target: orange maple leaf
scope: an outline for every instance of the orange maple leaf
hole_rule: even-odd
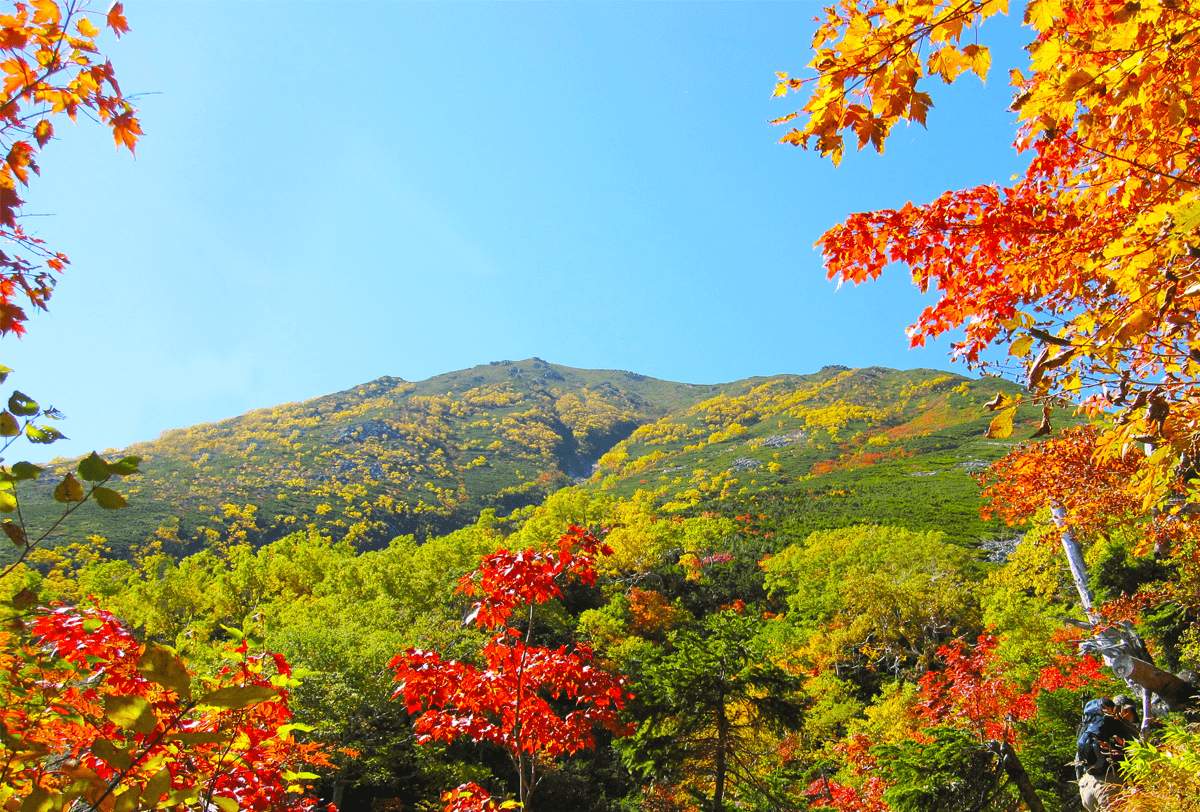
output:
[[[107,15],[107,24],[119,38],[121,34],[129,32],[127,21],[124,15],[123,4],[118,1],[110,10]]]
[[[118,147],[124,146],[134,154],[138,136],[143,134],[138,119],[130,112],[113,117],[112,124],[114,139]]]

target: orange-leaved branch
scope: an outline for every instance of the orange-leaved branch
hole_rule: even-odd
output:
[[[946,192],[931,202],[854,215],[819,239],[830,277],[859,282],[876,277],[890,262],[908,265],[919,288],[939,293],[909,330],[914,345],[956,328],[963,332],[954,352],[971,364],[986,364],[985,349],[1005,346],[1037,397],[1065,397],[1098,412],[1119,412],[1123,419],[1107,428],[1098,451],[1118,457],[1131,441],[1152,443],[1151,459],[1137,474],[1146,507],[1171,495],[1172,473],[1194,469],[1200,452],[1200,190],[1200,32],[1193,3],[1113,3],[1096,0],[1031,0],[1024,12],[1031,34],[1028,67],[1010,72],[1018,123],[1014,147],[1029,155],[1028,167],[1007,186],[983,185]],[[814,37],[810,77],[781,77],[775,93],[806,92],[805,107],[784,119],[798,125],[782,139],[840,160],[846,132],[881,150],[895,123],[924,121],[932,99],[919,86],[932,76],[949,83],[968,71],[984,76],[991,63],[975,29],[989,17],[1008,11],[1004,0],[934,0],[928,3],[845,0],[832,7]]]
[[[9,243],[9,249],[0,251],[0,334],[22,334],[27,316],[21,302],[43,310],[53,290],[56,274],[62,272],[68,257],[47,247],[42,240],[27,234],[18,221],[23,202],[17,190],[30,184],[30,173],[41,173],[34,157],[55,137],[53,119],[64,113],[73,122],[81,112],[92,115],[112,130],[116,144],[133,151],[142,132],[132,103],[122,92],[111,64],[101,56],[96,41],[102,30],[92,22],[93,16],[119,36],[129,30],[120,2],[103,15],[89,10],[86,2],[38,0],[29,4],[17,2],[11,13],[0,14],[0,241]]]
[[[10,809],[67,809],[78,803],[100,809],[167,809],[183,804],[230,812],[255,809],[264,812],[308,812],[318,805],[304,785],[314,776],[305,769],[331,764],[323,746],[299,742],[293,735],[287,690],[296,684],[283,657],[251,651],[245,641],[223,653],[228,663],[214,679],[200,680],[172,650],[139,643],[119,620],[107,612],[60,606],[47,609],[26,608],[0,634],[0,717],[5,735],[0,738],[0,757],[5,765],[5,779],[0,788],[0,806]]]

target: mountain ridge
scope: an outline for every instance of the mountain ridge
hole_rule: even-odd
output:
[[[975,445],[988,419],[982,404],[998,389],[1013,395],[1022,388],[999,378],[973,379],[939,370],[828,366],[815,373],[757,376],[721,384],[694,384],[662,380],[631,371],[579,369],[532,359],[496,361],[411,382],[389,375],[341,391],[162,433],[155,440],[133,444],[120,453],[142,456],[144,475],[121,485],[133,508],[114,512],[97,511],[53,539],[59,545],[101,534],[119,556],[154,538],[182,554],[213,544],[241,540],[260,544],[306,527],[374,548],[398,536],[443,533],[473,522],[484,509],[506,514],[537,503],[562,486],[606,489],[621,497],[651,492],[666,511],[686,510],[799,481],[842,476],[865,467],[888,466],[906,472],[916,458],[938,451],[995,457]],[[52,483],[75,466],[72,460],[56,460],[34,490],[27,517],[34,523],[53,520]],[[1041,415],[1018,413],[1018,425]]]

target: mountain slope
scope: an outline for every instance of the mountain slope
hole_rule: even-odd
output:
[[[802,537],[812,531],[868,521],[943,530],[960,541],[980,541],[1004,531],[1002,525],[981,521],[979,487],[973,477],[1033,433],[1041,418],[1041,409],[1025,405],[1018,410],[1014,435],[1002,441],[983,437],[993,415],[983,406],[1000,390],[1011,396],[1022,391],[1020,386],[995,378],[972,379],[933,370],[899,371],[873,367],[860,369],[828,368],[819,376],[781,376],[736,382],[718,395],[642,427],[600,460],[597,476],[588,484],[622,497],[651,495],[668,511],[718,510],[730,514],[758,513],[768,509],[786,519],[782,525]],[[1068,412],[1054,415],[1058,425],[1072,422]]]
[[[473,521],[484,508],[504,513],[541,501],[550,492],[590,477],[585,487],[608,488],[621,497],[648,490],[666,511],[696,509],[719,502],[754,504],[759,495],[781,485],[848,494],[862,474],[889,471],[907,483],[928,475],[918,503],[936,503],[938,487],[975,498],[969,470],[1001,455],[1008,446],[980,440],[988,419],[982,405],[998,389],[1011,393],[1020,388],[994,378],[975,381],[939,371],[827,368],[813,375],[785,375],[708,386],[668,382],[625,371],[575,369],[535,359],[495,362],[413,383],[388,376],[339,393],[170,432],[122,451],[143,457],[143,476],[123,484],[132,507],[116,512],[92,510],[58,534],[57,543],[82,540],[88,533],[106,537],[118,556],[153,535],[181,554],[228,538],[264,542],[309,525],[367,546],[381,546],[397,535],[441,533]],[[32,524],[50,522],[56,511],[49,493],[54,477],[43,477],[35,498],[22,503]],[[75,462],[56,461],[62,474]]]

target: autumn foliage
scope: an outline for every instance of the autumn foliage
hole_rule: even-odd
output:
[[[140,644],[120,621],[108,612],[60,606],[9,619],[0,656],[0,758],[4,763],[0,805],[7,809],[67,810],[80,801],[107,812],[195,805],[222,810],[313,810],[316,800],[305,796],[306,767],[330,764],[322,746],[297,742],[288,707],[288,688],[296,685],[283,658],[251,650],[245,639],[225,652],[228,663],[213,679],[198,679],[171,650]]]
[[[1133,552],[1140,555],[1153,553],[1160,558],[1187,555],[1200,537],[1200,530],[1192,514],[1174,510],[1146,511],[1138,477],[1151,463],[1139,447],[1129,448],[1123,456],[1113,458],[1100,453],[1101,430],[1091,426],[1065,430],[1058,436],[1040,443],[1024,445],[992,465],[988,472],[980,478],[985,487],[982,495],[990,501],[984,515],[1000,517],[1009,524],[1024,524],[1050,504],[1061,509],[1065,525],[1084,539],[1102,538],[1118,529],[1134,538]],[[1195,568],[1195,562],[1180,560],[1186,567]],[[1182,483],[1175,482],[1174,490],[1182,490]]]
[[[68,261],[64,254],[49,250],[41,240],[26,233],[18,221],[22,202],[17,187],[29,185],[30,173],[39,173],[36,156],[55,136],[53,119],[64,112],[73,122],[81,112],[92,115],[111,129],[117,145],[133,151],[141,130],[133,105],[119,87],[112,64],[100,57],[96,41],[101,31],[98,22],[119,36],[129,30],[121,3],[115,3],[105,15],[88,11],[86,2],[43,0],[15,4],[12,14],[0,14],[0,154],[0,240],[10,243],[16,250],[0,252],[0,334],[22,334],[27,316],[20,301],[44,310],[55,283],[55,277]]]
[[[996,652],[999,640],[991,634],[982,634],[970,651],[959,641],[938,650],[945,666],[943,670],[928,673],[920,682],[921,696],[918,706],[920,716],[932,725],[950,724],[968,731],[983,741],[995,740],[1008,741],[1016,737],[1015,725],[1031,720],[1037,712],[1037,695],[1044,690],[1081,689],[1101,680],[1100,664],[1090,656],[1059,660],[1057,665],[1044,668],[1031,688],[1019,685],[1004,674],[1002,662]]]
[[[594,583],[596,558],[611,552],[601,540],[583,528],[573,526],[560,539],[556,549],[509,551],[503,549],[485,557],[477,571],[461,578],[459,592],[477,598],[468,619],[484,629],[499,629],[480,651],[481,666],[443,659],[438,653],[411,648],[391,661],[409,712],[419,715],[414,726],[420,743],[461,739],[496,744],[508,753],[519,780],[520,803],[525,804],[544,772],[544,761],[594,746],[594,727],[601,726],[616,733],[626,730],[618,715],[629,696],[624,679],[595,668],[591,649],[584,645],[554,649],[530,644],[536,605],[561,596],[561,578],[572,575],[588,586]],[[446,794],[447,810],[497,809],[489,794],[472,784]],[[518,608],[528,607],[527,630],[504,627]],[[560,715],[560,707],[572,708]]]
[[[969,362],[980,363],[986,347],[1007,345],[1036,395],[1089,399],[1095,407],[1121,411],[1124,419],[1110,428],[1101,442],[1101,451],[1115,457],[1129,440],[1144,438],[1157,446],[1150,465],[1138,473],[1147,499],[1160,500],[1169,492],[1171,470],[1195,463],[1200,435],[1200,403],[1194,395],[1200,367],[1200,166],[1198,73],[1200,34],[1194,2],[1108,2],[1104,0],[1033,0],[1024,11],[1031,34],[1029,67],[1010,72],[1019,122],[1015,148],[1029,156],[1028,168],[1008,186],[984,185],[945,193],[931,202],[853,215],[819,240],[830,276],[857,283],[878,276],[890,262],[906,263],[921,290],[936,289],[940,296],[909,330],[914,346],[954,328],[964,331],[954,351]],[[991,59],[976,30],[988,18],[1008,10],[1005,0],[928,0],[909,4],[883,0],[844,0],[831,8],[814,36],[813,76],[781,76],[775,93],[807,92],[804,108],[779,120],[798,122],[783,141],[813,147],[837,161],[843,156],[846,132],[880,150],[898,122],[924,123],[933,99],[918,85],[929,77],[952,83],[965,72],[986,76]]]
[[[324,746],[297,741],[288,704],[288,690],[298,684],[284,658],[253,650],[244,634],[222,654],[226,664],[212,677],[199,677],[170,649],[140,642],[122,622],[106,611],[58,605],[38,608],[39,597],[27,587],[4,603],[0,629],[0,806],[11,812],[56,812],[82,808],[119,812],[163,808],[199,808],[223,812],[313,810],[318,802],[307,793],[308,767],[331,765]],[[111,64],[97,51],[98,23],[119,36],[129,30],[119,2],[102,15],[88,10],[85,2],[33,0],[0,16],[0,240],[10,244],[0,255],[0,334],[22,334],[27,315],[21,303],[44,309],[67,258],[26,233],[18,222],[22,201],[17,192],[39,171],[35,156],[55,137],[53,120],[61,113],[74,122],[81,113],[110,127],[117,145],[133,151],[141,131],[133,106],[121,90]],[[4,534],[20,551],[17,561],[0,571],[0,580],[14,575],[31,550],[86,501],[112,511],[128,505],[122,495],[106,486],[114,477],[139,474],[136,455],[109,462],[92,453],[53,488],[53,498],[62,508],[58,519],[40,535],[27,531],[17,486],[40,477],[44,469],[24,461],[0,468],[0,512],[14,516],[2,523]],[[33,421],[62,415],[15,391],[0,414],[0,453],[21,437],[45,445],[62,436],[54,427]],[[0,366],[0,382],[11,371]]]

